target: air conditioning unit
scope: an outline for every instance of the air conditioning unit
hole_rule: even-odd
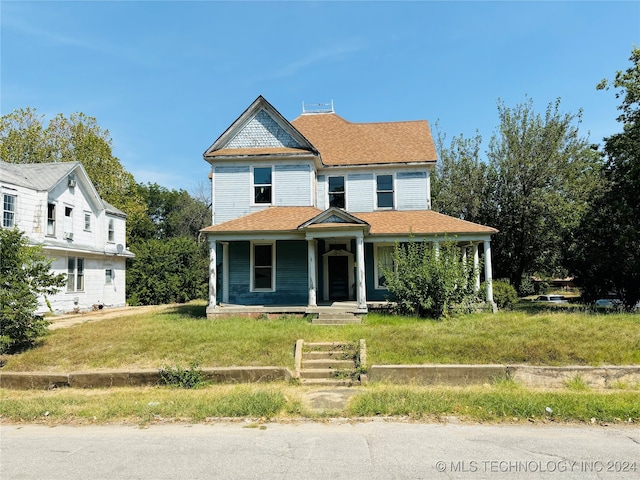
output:
[[[73,232],[64,232],[63,237],[64,239],[73,240]]]

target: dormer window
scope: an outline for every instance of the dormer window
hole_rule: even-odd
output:
[[[272,167],[255,167],[253,170],[253,178],[254,200],[255,204],[272,204]]]
[[[329,207],[346,208],[346,202],[345,181],[344,176],[333,176],[328,178],[329,203]]]

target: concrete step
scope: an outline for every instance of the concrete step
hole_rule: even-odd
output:
[[[328,368],[316,368],[314,369],[302,369],[300,372],[300,378],[304,378],[309,379],[313,378],[334,379],[339,378],[335,376],[337,372],[342,372],[339,370]],[[345,374],[349,370],[344,370]]]
[[[303,348],[303,352],[320,351],[328,351],[337,350],[352,349],[355,347],[348,342],[344,341],[345,342],[305,342]]]
[[[351,379],[332,379],[310,378],[301,378],[301,384],[305,385],[320,386],[354,386],[359,385],[359,382],[354,381]]]
[[[355,362],[352,360],[319,359],[318,359],[313,359],[309,360],[304,360],[302,363],[302,370],[307,369],[332,369],[336,370],[345,369],[355,368]]]
[[[302,356],[302,360],[324,359],[345,360],[352,360],[355,354],[351,352],[343,350],[331,350],[329,351],[315,351],[303,352]]]

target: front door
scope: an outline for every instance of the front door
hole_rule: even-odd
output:
[[[348,256],[329,256],[328,261],[329,289],[329,299],[334,301],[341,300],[349,300],[349,293]]]

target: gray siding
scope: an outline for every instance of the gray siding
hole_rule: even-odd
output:
[[[348,186],[347,187],[347,206],[349,211],[354,212],[369,212],[374,210],[374,177],[372,173],[357,174],[349,174],[347,177]]]
[[[428,208],[427,195],[427,172],[398,172],[396,176],[396,187],[397,192],[396,196],[398,205],[397,210],[415,210]]]
[[[247,214],[255,210],[251,208],[251,200],[250,195],[251,187],[250,166],[216,166],[214,174],[215,202],[215,224],[219,224],[224,222]]]
[[[275,205],[280,206],[312,206],[311,180],[312,170],[310,165],[275,165],[274,172]]]

